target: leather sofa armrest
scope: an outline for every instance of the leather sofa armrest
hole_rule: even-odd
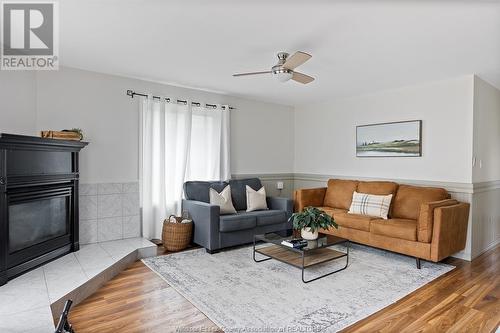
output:
[[[457,201],[453,199],[446,199],[443,200],[425,203],[421,204],[420,208],[419,215],[417,222],[417,238],[419,242],[423,242],[430,243],[432,239],[432,235],[434,219],[434,210],[439,207],[447,206],[457,204]]]
[[[267,202],[269,209],[286,211],[287,219],[292,215],[293,211],[293,203],[294,203],[292,199],[280,197],[267,197]]]
[[[434,210],[434,219],[433,232],[431,246],[431,260],[437,262],[465,248],[466,242],[470,205],[469,203],[459,203],[447,206],[439,207]]]
[[[211,205],[205,202],[190,200],[182,200],[182,209],[187,210],[194,224],[194,242],[209,250],[216,250],[220,248],[219,235],[219,228],[220,206],[216,205]]]
[[[294,205],[295,211],[299,212],[303,210],[305,207],[312,206],[318,207],[323,205],[324,200],[327,188],[323,187],[324,188],[301,189],[294,191]]]

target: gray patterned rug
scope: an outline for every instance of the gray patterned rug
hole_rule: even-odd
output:
[[[144,259],[144,263],[158,274],[217,325],[227,332],[235,331],[256,332],[317,332],[321,331],[334,332],[346,327],[384,308],[454,268],[450,265],[422,262],[422,270],[417,269],[413,258],[359,245],[352,245],[348,269],[307,284],[302,283],[299,269],[275,260],[256,263],[252,260],[252,247],[238,248],[211,255],[200,249],[174,254]],[[311,268],[307,278],[345,265],[345,257],[336,261]]]

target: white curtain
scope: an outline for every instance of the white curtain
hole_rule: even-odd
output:
[[[207,109],[203,107],[192,107],[189,101],[186,105],[156,100],[151,97],[140,100],[141,114],[141,155],[140,172],[143,236],[149,238],[161,238],[162,221],[171,214],[180,215],[183,183],[187,180],[224,180],[230,178],[229,151],[229,109],[224,110],[219,106],[215,109]]]

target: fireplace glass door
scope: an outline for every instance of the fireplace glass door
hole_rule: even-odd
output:
[[[20,263],[19,261],[30,260],[31,254],[36,248],[38,253],[43,252],[47,252],[60,246],[61,242],[65,243],[69,242],[71,214],[71,201],[72,187],[52,187],[33,190],[8,193],[8,253],[11,259],[16,259],[11,261],[11,265]]]
[[[69,203],[67,197],[49,198],[16,204],[9,206],[9,254],[28,247],[64,235],[68,233],[68,219]]]

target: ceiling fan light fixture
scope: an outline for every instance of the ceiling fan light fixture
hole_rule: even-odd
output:
[[[293,75],[292,71],[284,69],[282,70],[274,71],[273,73],[276,79],[281,82],[285,82],[289,80],[293,77]]]
[[[233,74],[233,77],[238,77],[256,75],[271,74],[279,81],[283,83],[290,80],[303,84],[307,84],[315,80],[314,78],[308,75],[295,71],[296,68],[304,63],[310,59],[311,55],[301,51],[296,51],[293,55],[289,56],[289,54],[285,52],[279,52],[277,56],[278,56],[278,63],[270,68],[272,69],[266,71],[250,72]]]

